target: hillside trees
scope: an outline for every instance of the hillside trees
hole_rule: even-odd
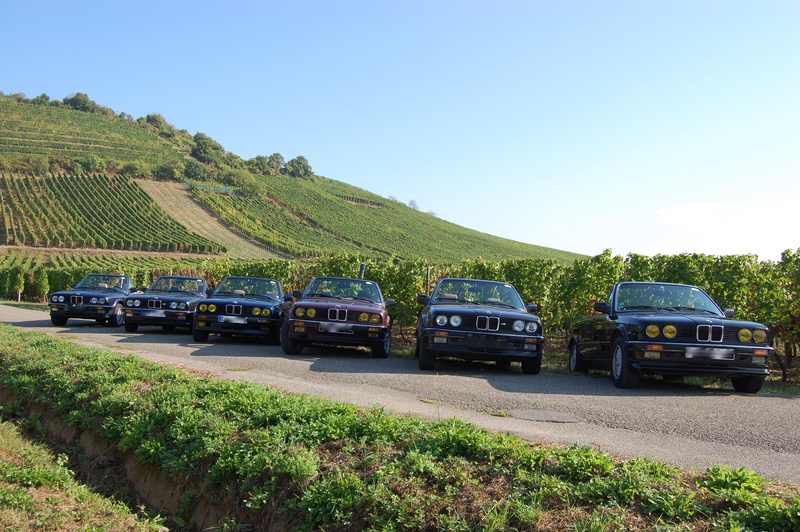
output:
[[[314,175],[308,160],[303,156],[299,156],[286,163],[286,172],[289,176],[299,178],[307,178]]]
[[[221,144],[220,144],[204,133],[198,132],[193,136],[194,145],[191,151],[191,156],[203,163],[213,163],[222,164],[225,151]]]

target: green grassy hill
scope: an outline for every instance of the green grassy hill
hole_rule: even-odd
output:
[[[445,264],[479,256],[491,261],[512,258],[547,258],[569,263],[583,255],[504,239],[468,229],[359,188],[307,172],[299,176],[287,167],[269,171],[227,152],[209,138],[176,130],[157,115],[133,120],[93,104],[103,112],[78,111],[59,102],[25,100],[18,97],[0,96],[0,245],[66,248],[81,247],[207,254],[228,253],[234,257],[307,257],[348,253],[372,257],[420,258]],[[191,190],[165,191],[163,186],[140,187],[141,179],[156,179],[172,183],[191,182]],[[181,208],[190,193],[204,211]],[[174,195],[165,201],[163,194]]]

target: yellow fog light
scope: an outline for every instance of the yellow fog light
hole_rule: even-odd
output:
[[[312,318],[316,316],[316,309],[312,308],[309,308],[306,313],[309,318]]]
[[[766,363],[766,357],[757,356],[753,356],[752,358],[751,356],[751,362],[755,364],[762,364]]]
[[[657,325],[651,324],[646,327],[646,333],[648,337],[653,338],[657,337],[660,333],[660,329]]]
[[[271,309],[267,308],[268,309],[262,309],[261,311],[261,315],[265,317],[267,317],[271,316],[272,312]]]
[[[381,321],[381,315],[379,314],[371,314],[370,319],[371,322],[374,323],[380,323]]]
[[[677,336],[678,332],[677,328],[673,325],[668,325],[664,327],[663,332],[664,336],[670,339],[674,338]]]
[[[215,304],[209,304],[208,307],[208,311],[213,312],[215,312],[217,308]]]
[[[306,309],[302,307],[299,307],[295,309],[295,315],[298,317],[302,317],[306,315]]]
[[[203,304],[199,305],[199,311],[203,312],[207,311],[207,307],[208,308],[206,304]]]
[[[738,336],[740,341],[745,342],[749,342],[753,337],[752,331],[750,329],[744,328],[739,330]]]
[[[758,329],[754,331],[753,336],[755,341],[761,343],[766,341],[767,339],[767,331],[762,329]]]
[[[360,322],[365,322],[369,321],[369,314],[365,312],[363,312],[359,314],[358,318]]]
[[[261,315],[261,309],[256,307],[252,309],[252,315],[257,316]]]
[[[645,351],[644,354],[644,358],[647,359],[660,359],[661,355],[661,353],[657,351]]]

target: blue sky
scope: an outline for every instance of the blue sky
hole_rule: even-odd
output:
[[[609,248],[616,254],[757,254],[762,260],[779,260],[782,251],[800,249],[800,6],[796,0],[442,0],[156,1],[0,1],[0,91],[60,99],[81,91],[100,104],[138,117],[157,112],[177,128],[207,134],[244,159],[279,152],[288,160],[302,154],[316,173],[403,201],[454,223],[510,239],[592,255]]]

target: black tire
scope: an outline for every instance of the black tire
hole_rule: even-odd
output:
[[[764,376],[749,376],[745,377],[732,377],[731,380],[733,387],[737,392],[744,393],[749,393],[753,394],[759,392],[764,384],[765,378]]]
[[[434,370],[436,365],[436,358],[422,338],[418,337],[417,342],[417,348],[419,355],[418,367],[422,370]]]
[[[391,334],[388,332],[385,341],[380,345],[371,346],[371,350],[373,358],[386,358],[389,356],[391,348]]]
[[[124,323],[124,312],[122,304],[116,304],[114,308],[111,316],[106,321],[106,325],[113,327],[121,327]]]
[[[302,351],[303,345],[300,343],[295,341],[289,337],[289,323],[287,319],[282,325],[281,330],[281,345],[282,349],[285,354],[294,355],[298,354]]]
[[[124,325],[124,328],[126,332],[133,333],[137,332],[138,328],[138,324],[130,323],[126,322]]]
[[[67,322],[68,318],[60,316],[52,316],[51,314],[51,323],[55,326],[64,326]]]
[[[203,343],[208,341],[209,335],[209,331],[199,330],[193,327],[192,332],[193,341]]]
[[[542,358],[540,354],[534,358],[526,359],[521,362],[521,366],[523,374],[539,374],[541,370]]]
[[[573,374],[579,373],[584,374],[588,372],[587,366],[578,348],[577,343],[573,342],[570,345],[569,353],[568,368],[570,373]]]
[[[622,338],[617,338],[612,345],[611,375],[613,384],[617,387],[626,389],[630,388],[634,388],[638,385],[639,375],[637,371],[630,365],[630,361],[626,345]]]

